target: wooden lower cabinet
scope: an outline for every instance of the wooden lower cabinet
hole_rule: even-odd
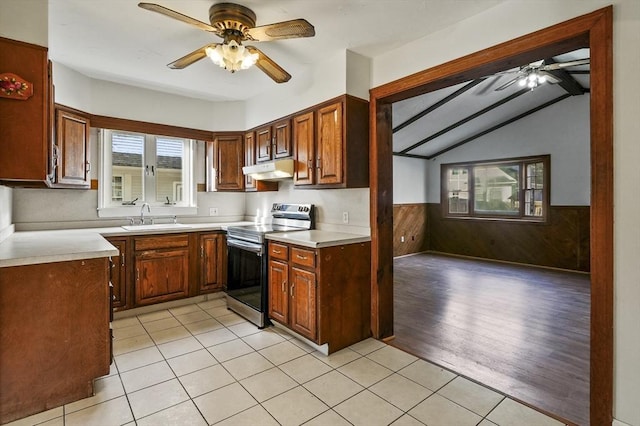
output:
[[[106,239],[119,250],[119,256],[112,256],[111,261],[110,281],[113,286],[113,297],[112,306],[115,311],[127,309],[130,307],[129,287],[127,284],[127,263],[126,257],[129,252],[128,247],[128,238],[124,237],[111,237]]]
[[[298,333],[312,340],[316,340],[317,332],[317,328],[316,317],[317,319],[316,306],[317,302],[316,295],[316,275],[314,271],[308,271],[295,267],[291,267],[291,288],[290,321],[291,328]]]
[[[94,379],[108,374],[110,370],[110,342],[109,258],[97,258],[0,268],[0,425],[5,423],[94,395]]]
[[[199,237],[200,258],[199,256],[200,274],[199,293],[208,293],[222,290],[226,279],[226,238],[224,234],[220,233],[202,233]]]
[[[288,285],[288,264],[280,261],[269,260],[268,286],[269,314],[270,318],[284,324],[288,323],[289,296]]]
[[[313,249],[272,241],[269,244],[269,317],[319,345],[327,344],[329,353],[337,351],[370,336],[370,242],[360,243]]]
[[[110,279],[113,286],[113,308],[117,311],[208,293],[222,291],[226,283],[226,269],[227,257],[225,232],[218,231],[165,234],[104,237],[119,250],[119,255],[112,257]]]
[[[137,306],[152,304],[187,297],[189,293],[189,258],[188,237],[185,233],[175,235],[139,237],[134,238],[135,249],[134,260],[134,301]]]

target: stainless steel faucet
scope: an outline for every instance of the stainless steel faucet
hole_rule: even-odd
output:
[[[143,203],[142,206],[141,210],[140,219],[141,225],[144,225],[144,211],[146,205],[146,207],[148,212],[150,213],[150,205],[147,203]]]

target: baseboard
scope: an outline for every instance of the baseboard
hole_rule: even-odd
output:
[[[625,423],[614,418],[612,424],[612,426],[632,426],[632,425]]]

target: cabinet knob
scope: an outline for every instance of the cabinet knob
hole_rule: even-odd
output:
[[[295,284],[296,283],[292,284],[291,289],[291,298],[294,298],[295,294],[294,290],[295,288]]]

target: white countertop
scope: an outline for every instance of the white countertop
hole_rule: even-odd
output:
[[[371,237],[367,235],[353,234],[349,233],[318,230],[310,230],[306,231],[297,231],[267,234],[266,238],[270,240],[287,243],[313,248],[319,248],[370,241]]]
[[[128,231],[120,227],[71,229],[65,230],[34,231],[14,232],[0,243],[0,267],[7,267],[104,257],[118,255],[118,250],[102,236],[124,236],[154,234],[180,233],[185,232],[226,230],[228,226],[249,224],[253,222],[233,222],[231,223],[194,223],[184,227],[172,229],[158,229]]]

